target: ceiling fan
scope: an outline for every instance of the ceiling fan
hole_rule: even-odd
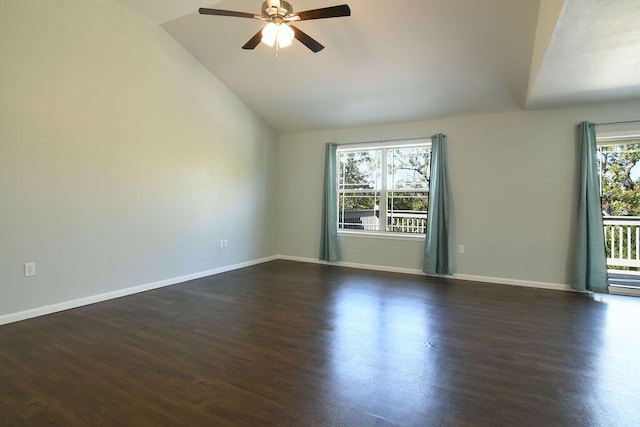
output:
[[[205,15],[214,15],[258,19],[268,23],[241,48],[246,49],[254,49],[261,41],[270,46],[276,45],[276,59],[278,49],[290,45],[294,37],[316,54],[325,47],[314,39],[290,23],[306,20],[350,16],[351,12],[347,4],[294,13],[292,6],[289,2],[281,0],[267,0],[262,5],[262,14],[256,14],[216,9],[200,8],[199,13]]]

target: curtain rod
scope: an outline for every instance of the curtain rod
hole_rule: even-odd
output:
[[[340,146],[351,145],[374,144],[390,143],[406,141],[410,141],[424,139],[429,139],[438,134],[435,134],[431,136],[421,136],[409,138],[391,139],[382,140],[368,141],[355,142],[343,143],[336,143]],[[446,138],[446,133],[442,135]]]
[[[596,125],[603,125],[618,124],[635,123],[639,123],[640,121],[640,120],[628,120],[626,121],[619,121],[611,122],[593,123]],[[581,123],[578,123],[577,126],[580,127]]]

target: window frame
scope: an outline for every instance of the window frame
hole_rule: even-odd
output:
[[[430,175],[431,163],[432,145],[431,138],[416,138],[408,140],[385,141],[339,145],[336,152],[336,169],[337,229],[338,235],[343,235],[353,237],[376,238],[399,240],[413,240],[426,238],[424,232],[409,232],[387,231],[387,221],[389,213],[388,204],[390,200],[389,194],[405,191],[410,192],[424,192],[427,200],[427,207],[430,190],[430,176],[427,179],[427,186],[426,190],[388,188],[388,159],[387,150],[416,147],[428,147],[429,176]],[[361,152],[369,150],[381,151],[380,178],[379,188],[363,190],[356,190],[364,193],[379,194],[379,230],[364,230],[341,228],[344,223],[340,221],[341,216],[340,199],[345,190],[340,181],[342,166],[340,159],[341,153],[350,152]],[[427,209],[424,213],[426,226]]]

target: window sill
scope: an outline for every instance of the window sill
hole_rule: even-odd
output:
[[[425,239],[425,234],[407,234],[386,232],[386,233],[371,232],[359,231],[349,231],[339,230],[338,235],[339,237],[376,239],[385,240],[412,241],[420,241]]]

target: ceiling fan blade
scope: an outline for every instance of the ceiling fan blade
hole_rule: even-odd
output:
[[[244,12],[240,12],[224,10],[204,8],[199,8],[199,13],[205,15],[229,16],[231,17],[254,18],[259,18],[259,16],[254,14]]]
[[[347,16],[351,15],[350,7],[347,4],[341,5],[317,9],[300,12],[293,14],[298,16],[300,21],[307,20],[329,18]]]
[[[256,33],[243,47],[242,45],[242,49],[249,49],[247,50],[255,49],[261,41],[262,37],[262,29]]]
[[[294,37],[303,44],[315,53],[316,53],[324,49],[324,46],[308,35],[289,23],[289,27],[294,30]]]

